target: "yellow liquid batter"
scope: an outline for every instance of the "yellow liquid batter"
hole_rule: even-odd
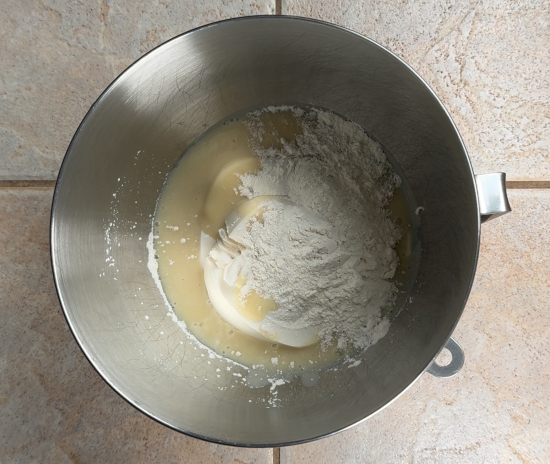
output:
[[[243,117],[218,125],[211,129],[192,146],[169,176],[158,203],[154,226],[154,245],[158,259],[158,270],[164,291],[177,316],[186,323],[189,331],[205,345],[222,355],[247,366],[293,372],[323,368],[343,361],[345,353],[333,346],[324,350],[317,344],[301,348],[295,348],[255,338],[241,332],[220,317],[210,302],[205,287],[203,269],[199,261],[201,231],[217,239],[217,231],[225,225],[225,219],[245,198],[237,193],[241,182],[236,174],[253,173],[259,169],[259,160],[248,145],[251,135]],[[404,191],[399,187],[388,207],[393,217],[405,232],[396,249],[400,260],[395,279],[398,286],[403,286],[408,277],[412,252],[411,216]],[[281,148],[281,137],[292,142],[300,132],[300,126],[291,112],[261,114],[262,122],[267,129],[261,143],[265,147]],[[244,308],[238,308],[241,312],[250,314],[261,304],[264,308],[274,307],[257,295],[250,295]]]

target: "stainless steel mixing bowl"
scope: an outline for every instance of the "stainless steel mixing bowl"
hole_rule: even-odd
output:
[[[475,178],[464,146],[450,117],[436,96],[410,67],[379,45],[348,30],[322,22],[290,17],[254,17],[231,20],[202,27],[170,40],[141,58],[116,79],[93,105],[74,136],[63,163],[56,188],[51,219],[51,251],[56,284],[65,315],[79,345],[94,367],[119,394],[149,416],[179,431],[215,442],[248,446],[271,446],[304,442],[340,431],[370,416],[394,400],[428,368],[448,340],[466,303],[476,268],[480,230],[480,213],[502,213],[508,209],[500,175],[476,179],[484,193],[480,210]],[[271,408],[269,387],[253,389],[243,384],[219,359],[209,359],[167,315],[167,306],[148,269],[146,244],[157,199],[167,175],[188,146],[206,129],[235,112],[280,103],[307,104],[330,109],[361,124],[397,160],[408,179],[418,205],[424,206],[419,233],[421,245],[419,272],[408,304],[395,320],[387,336],[366,352],[359,367],[323,373],[317,386],[306,388],[297,380],[277,388],[280,406]]]

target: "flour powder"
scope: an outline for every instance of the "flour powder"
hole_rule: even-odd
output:
[[[380,145],[371,139],[358,124],[321,110],[286,107],[270,107],[263,112],[292,111],[299,121],[301,132],[294,141],[281,140],[282,148],[263,149],[259,144],[266,130],[259,117],[249,124],[254,136],[251,144],[260,161],[259,173],[243,175],[240,193],[250,199],[264,194],[288,198],[292,206],[275,201],[266,201],[261,219],[251,218],[246,234],[240,239],[244,247],[241,253],[245,262],[246,284],[242,290],[243,298],[252,288],[261,296],[275,300],[279,309],[268,313],[262,328],[270,333],[274,327],[297,328],[315,326],[325,347],[335,339],[340,347],[352,346],[361,350],[375,343],[386,334],[389,328],[389,320],[382,317],[382,309],[394,303],[397,291],[393,278],[398,262],[394,248],[402,233],[393,222],[386,207],[395,189],[402,182],[390,165]]]

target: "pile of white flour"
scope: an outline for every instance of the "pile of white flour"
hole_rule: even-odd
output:
[[[245,247],[241,253],[246,263],[246,284],[242,290],[242,296],[252,289],[260,295],[274,300],[280,309],[268,313],[262,328],[270,333],[274,327],[299,328],[315,326],[325,346],[336,337],[340,347],[350,346],[362,349],[374,344],[388,332],[389,320],[381,317],[381,310],[394,302],[397,289],[392,281],[398,261],[394,248],[402,233],[390,218],[386,206],[400,180],[391,167],[379,144],[370,139],[360,126],[328,112],[285,107],[269,107],[266,111],[292,111],[298,118],[303,133],[293,142],[283,141],[282,149],[264,149],[253,143],[253,149],[259,158],[261,168],[257,174],[243,174],[240,193],[249,198],[265,195],[284,196],[297,207],[285,206],[279,201],[267,201],[263,216],[252,220],[242,241]],[[263,128],[259,121],[250,124],[257,141],[261,140]]]

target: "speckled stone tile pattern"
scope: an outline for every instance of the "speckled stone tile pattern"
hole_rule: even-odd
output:
[[[64,318],[55,291],[49,257],[49,218],[52,190],[0,189],[0,305],[2,316],[0,327],[0,463],[184,463],[265,464],[272,463],[272,451],[264,449],[243,449],[211,444],[185,436],[155,422],[136,410],[115,393],[100,377],[80,352]]]
[[[376,41],[401,57],[419,73],[435,91],[450,112],[467,146],[477,173],[504,171],[511,180],[535,179],[540,180],[550,179],[550,49],[550,2],[546,0],[519,1],[481,0],[422,0],[413,2],[402,0],[341,0],[336,2],[329,0],[282,0],[282,14],[311,17],[331,22],[351,29]]]
[[[436,464],[529,463],[550,463],[550,304],[548,300],[550,278],[547,268],[550,258],[550,237],[547,232],[550,221],[550,190],[515,190],[508,193],[514,212],[483,225],[479,264],[473,289],[465,310],[453,335],[464,349],[466,358],[464,368],[453,378],[439,379],[425,373],[413,386],[391,405],[362,424],[329,438],[308,444],[281,449],[281,464],[312,463],[317,464],[341,462],[369,464],[432,463]]]
[[[140,0],[16,1],[3,1],[0,25],[0,179],[55,179],[61,162],[72,136],[89,108],[111,81],[129,65],[147,51],[172,37],[204,24],[236,16],[275,13],[275,0],[243,0],[198,2],[193,0],[168,1]]]
[[[453,335],[466,351],[466,362],[460,374],[448,380],[424,375],[394,403],[364,423],[329,438],[279,450],[243,449],[211,444],[179,434],[151,420],[125,402],[99,376],[79,350],[63,316],[55,291],[49,256],[49,216],[53,190],[32,182],[25,188],[5,188],[11,181],[54,180],[69,142],[91,104],[120,72],[151,48],[194,27],[230,17],[276,13],[276,0],[181,1],[143,0],[51,0],[3,1],[0,19],[0,294],[0,462],[105,463],[256,463],[261,464],[336,463],[386,464],[415,463],[550,463],[550,274],[547,269],[550,258],[550,189],[508,191],[513,213],[483,225],[479,265],[473,290],[464,313]],[[436,0],[367,0],[281,0],[282,13],[326,20],[367,35],[405,60],[427,81],[448,108],[468,148],[476,173],[505,171],[511,181],[550,181],[550,1]]]

